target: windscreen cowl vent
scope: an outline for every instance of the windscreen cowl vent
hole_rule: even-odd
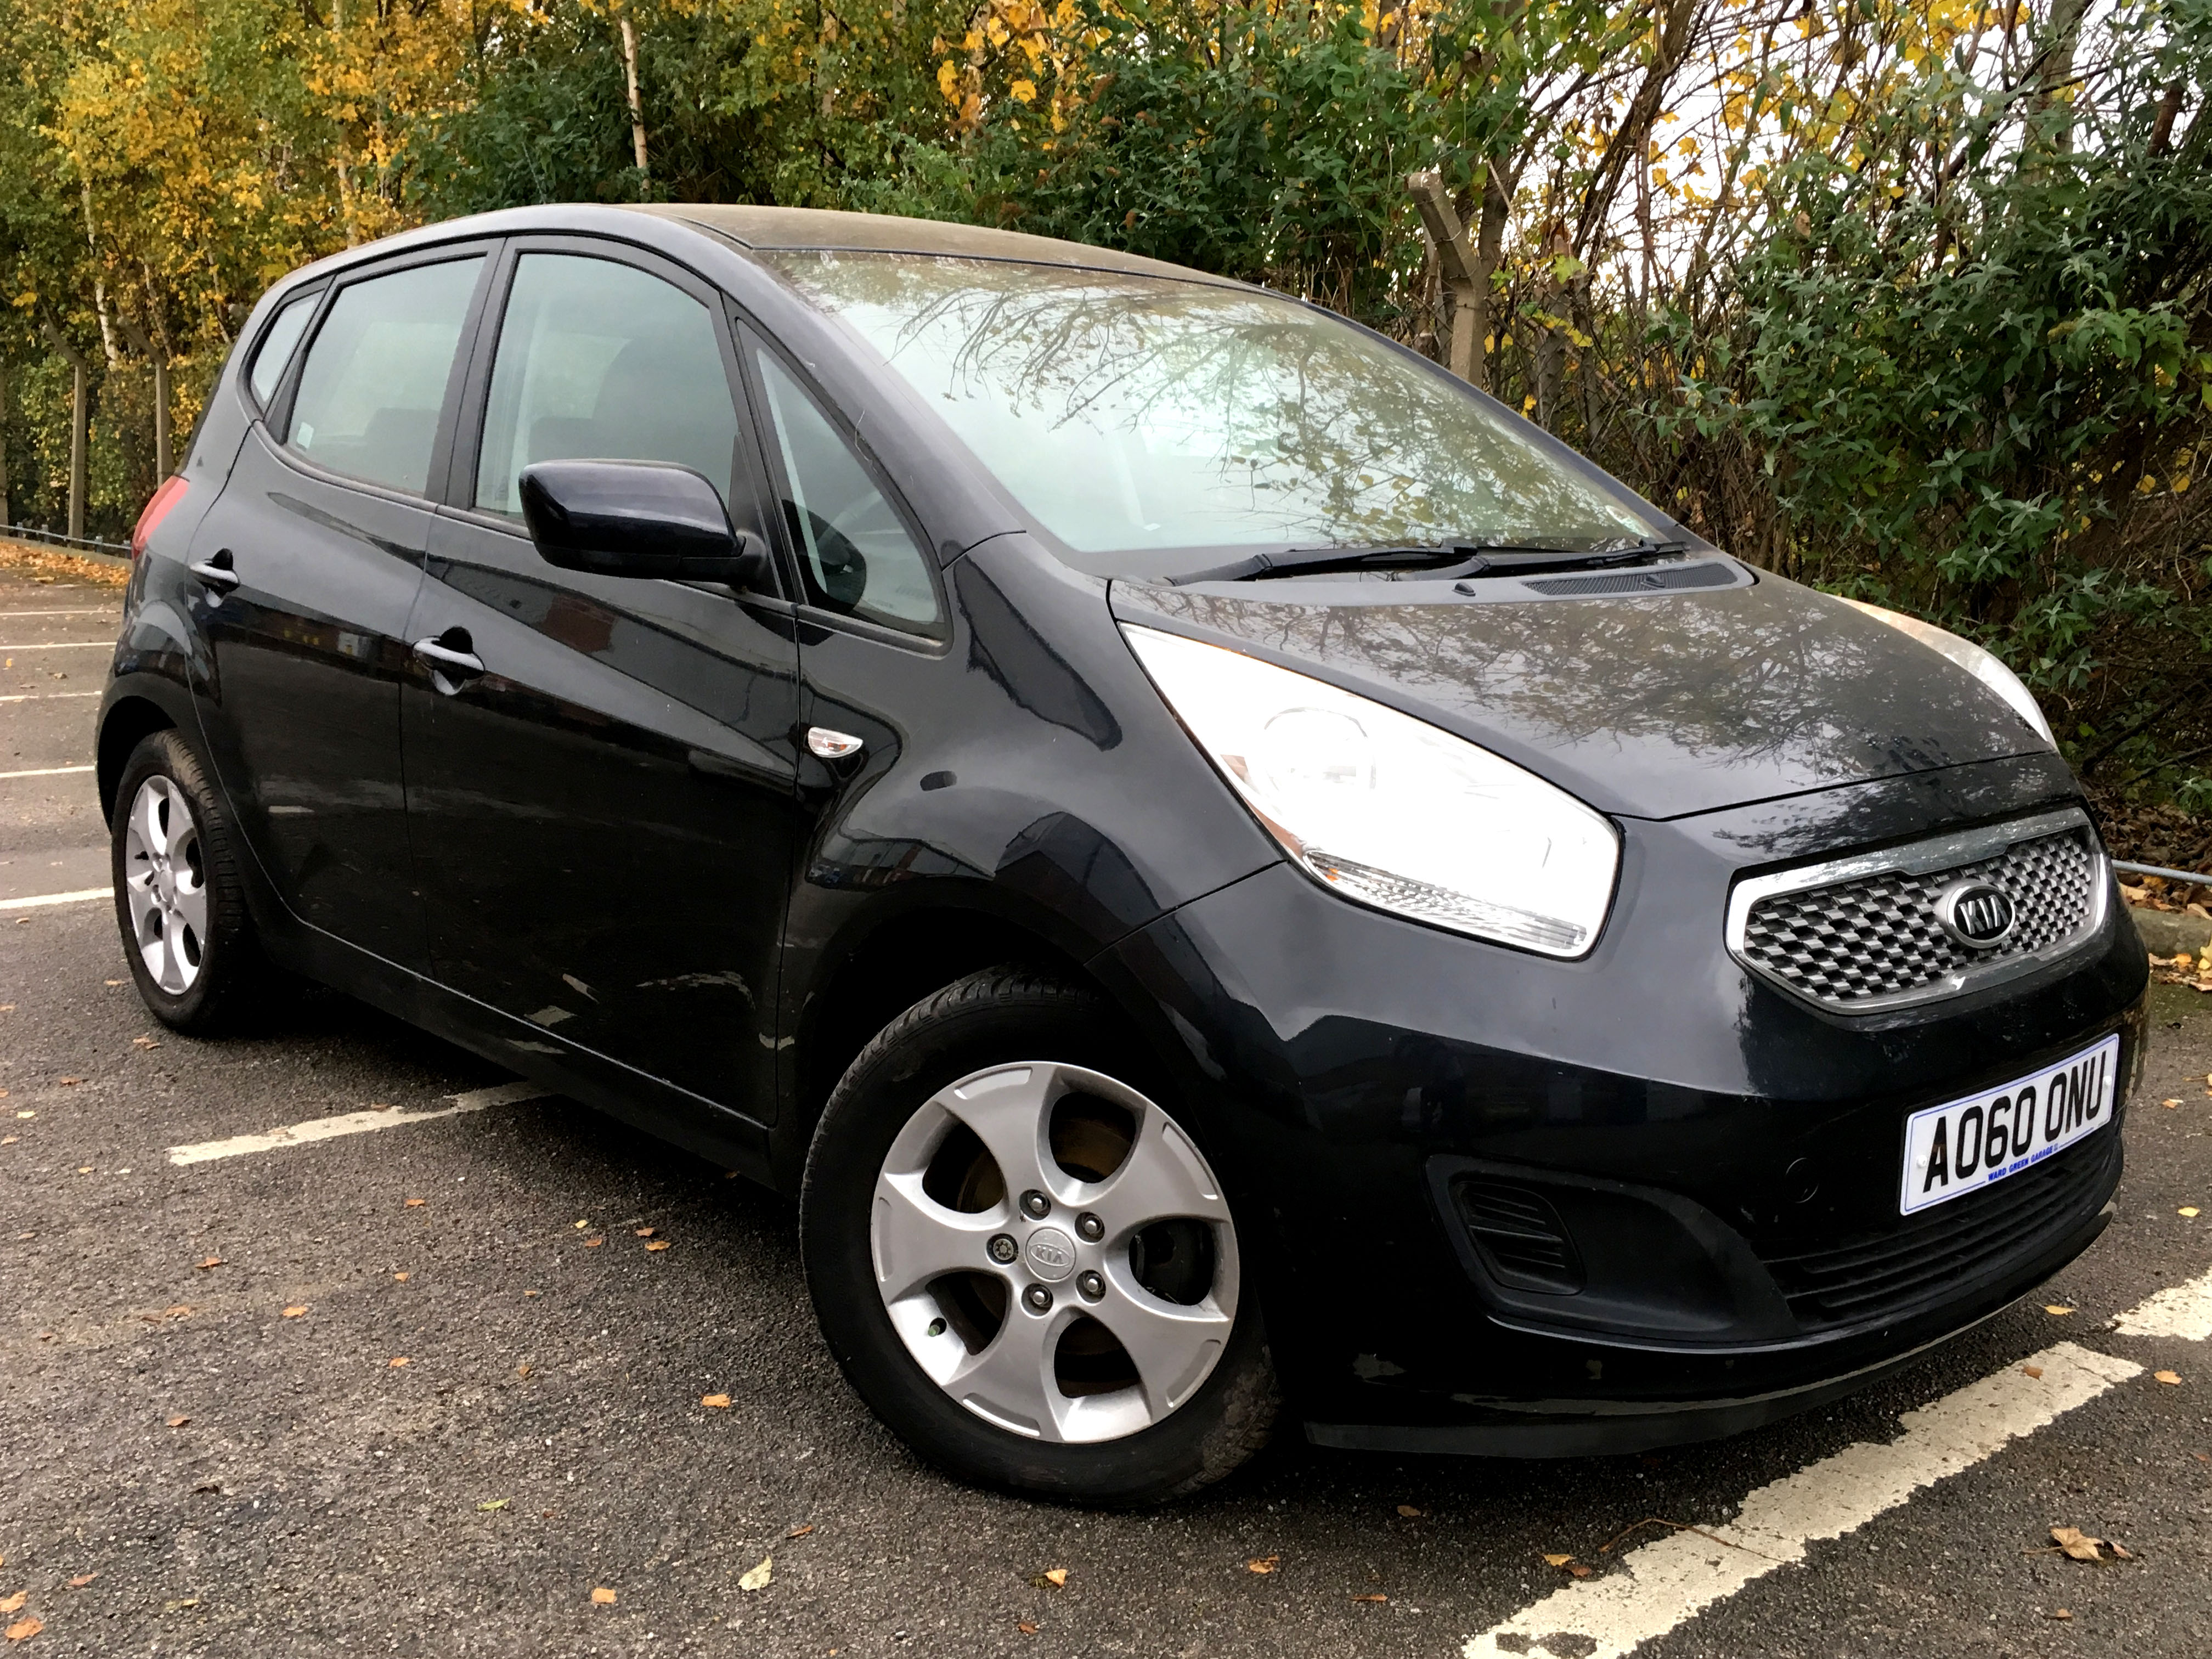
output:
[[[1738,586],[1748,579],[1741,572],[1723,562],[1710,562],[1586,574],[1525,578],[1524,586],[1549,597],[1618,597],[1672,590],[1705,589]]]
[[[1563,1295],[1577,1294],[1584,1286],[1584,1272],[1581,1259],[1559,1213],[1548,1200],[1531,1189],[1486,1180],[1462,1179],[1453,1183],[1453,1196],[1485,1267],[1501,1285],[1516,1289]]]

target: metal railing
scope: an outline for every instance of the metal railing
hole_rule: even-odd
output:
[[[0,538],[39,543],[94,558],[130,562],[131,549],[127,544],[118,544],[97,538],[71,537],[64,533],[43,528],[0,524]]]
[[[2112,867],[2122,873],[2141,876],[2154,876],[2179,883],[2212,886],[2212,874],[2193,873],[2165,867],[2150,866],[2114,860]]]

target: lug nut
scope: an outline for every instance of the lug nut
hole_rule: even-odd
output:
[[[1053,1293],[1046,1287],[1040,1285],[1031,1286],[1024,1292],[1024,1301],[1032,1312],[1042,1314],[1048,1312],[1054,1304]]]
[[[1076,1231],[1085,1241],[1096,1243],[1103,1238],[1105,1230],[1103,1221],[1093,1212],[1084,1212],[1076,1218]]]
[[[1104,1281],[1100,1274],[1094,1271],[1085,1271],[1078,1276],[1076,1283],[1079,1294],[1087,1301],[1096,1302],[1102,1299],[1105,1291]]]
[[[1017,1243],[1011,1235],[1001,1233],[990,1238],[987,1245],[988,1254],[993,1261],[1000,1264],[1010,1264],[1016,1259],[1018,1253]]]
[[[1032,1219],[1042,1219],[1049,1214],[1052,1206],[1049,1198],[1040,1191],[1033,1189],[1024,1193],[1020,1200],[1020,1206],[1023,1212]]]

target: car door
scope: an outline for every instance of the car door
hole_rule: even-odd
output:
[[[195,680],[200,725],[222,786],[275,890],[296,915],[326,933],[412,969],[427,965],[427,951],[407,838],[401,768],[398,686],[408,658],[404,629],[416,596],[461,378],[460,349],[491,262],[481,242],[367,267],[279,313],[261,343],[242,392],[264,404],[219,497],[195,534],[191,555],[205,659]],[[307,345],[286,362],[303,331]]]
[[[788,602],[714,586],[599,576],[554,568],[532,546],[519,514],[518,475],[534,461],[568,459],[650,459],[692,466],[721,490],[737,526],[759,534],[758,451],[735,391],[735,358],[717,295],[681,269],[607,243],[539,238],[515,243],[504,260],[457,448],[452,502],[439,516],[410,633],[422,649],[402,695],[408,807],[436,979],[514,1018],[508,1040],[527,1050],[580,1047],[764,1123],[773,1121],[774,1001],[794,823],[796,650]]]

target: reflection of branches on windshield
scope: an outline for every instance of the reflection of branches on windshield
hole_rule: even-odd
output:
[[[1905,670],[1908,645],[1878,624],[1856,627],[1815,599],[1782,608],[1760,601],[1757,626],[1746,625],[1753,588],[1696,600],[1541,601],[1481,605],[1326,605],[1249,600],[1146,586],[1142,602],[1165,614],[1395,685],[1539,745],[1658,740],[1717,764],[1740,768],[1781,760],[1825,764],[1834,776],[1860,775],[1872,750],[1977,733],[1976,756],[2006,753],[2020,741],[2002,704],[1962,675],[1949,677],[1958,701],[1951,708],[1929,708],[1929,676]],[[1850,730],[1838,726],[1828,711],[1850,707],[1862,722]],[[1912,754],[1916,765],[1958,757]]]
[[[1146,520],[1170,520],[1183,544],[1309,535],[1330,542],[1468,537],[1505,531],[1621,530],[1622,511],[1459,388],[1346,326],[1268,295],[1190,282],[990,261],[817,254],[784,263],[801,290],[854,325],[1018,492],[1026,478],[1039,495],[1127,453],[1145,464]],[[1030,503],[1041,517],[1081,509],[1063,495]]]

